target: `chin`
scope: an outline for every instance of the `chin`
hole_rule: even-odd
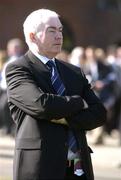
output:
[[[59,48],[54,51],[52,52],[56,54],[57,54],[61,52],[61,49]]]

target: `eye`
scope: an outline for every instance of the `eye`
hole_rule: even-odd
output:
[[[54,32],[54,30],[49,30],[50,32]]]
[[[50,32],[54,33],[55,31],[55,29],[49,29],[49,33]]]

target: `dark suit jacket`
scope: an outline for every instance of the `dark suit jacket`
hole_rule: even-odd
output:
[[[63,179],[65,174],[68,148],[67,144],[68,136],[68,127],[65,125],[53,123],[50,121],[54,118],[57,122],[61,118],[65,117],[68,122],[70,128],[72,128],[76,136],[81,150],[82,164],[88,180],[93,180],[93,173],[90,155],[90,151],[87,145],[85,130],[90,130],[102,125],[105,121],[106,117],[106,112],[100,101],[95,95],[91,89],[84,75],[79,68],[62,61],[56,60],[56,64],[62,80],[66,88],[65,96],[60,96],[55,93],[52,86],[49,71],[46,66],[29,51],[29,52],[19,59],[8,65],[6,72],[6,76],[8,87],[8,93],[9,105],[12,116],[17,128],[16,137],[16,146],[14,164],[14,180],[29,180],[52,179]],[[88,109],[83,109],[84,104],[83,103],[82,98],[88,103]]]

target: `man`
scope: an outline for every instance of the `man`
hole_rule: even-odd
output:
[[[12,38],[14,39],[10,39],[7,43],[7,52],[8,58],[6,62],[3,67],[1,74],[1,78],[0,85],[3,90],[6,90],[7,86],[6,84],[5,73],[6,66],[10,63],[17,59],[21,56],[23,55],[24,51],[24,45],[21,39],[17,38]]]
[[[3,123],[5,128],[6,134],[9,134],[13,136],[14,134],[14,124],[11,118],[10,111],[8,107],[7,93],[6,89],[7,87],[5,75],[6,66],[10,63],[14,61],[14,60],[19,58],[24,52],[24,45],[21,39],[17,38],[12,38],[14,39],[10,39],[7,44],[7,52],[8,58],[4,64],[1,72],[0,89],[1,89],[0,100],[0,113],[2,116],[3,122],[5,123]]]
[[[76,178],[90,180],[94,180],[90,156],[91,151],[88,147],[85,135],[85,130],[90,130],[102,125],[105,121],[106,117],[106,113],[105,109],[98,98],[95,95],[91,89],[84,75],[78,67],[72,65],[54,58],[61,50],[63,40],[62,33],[62,26],[57,13],[46,9],[39,9],[39,10],[32,12],[26,19],[23,26],[26,42],[28,44],[29,50],[25,55],[7,66],[6,73],[8,92],[9,105],[14,122],[15,121],[17,129],[16,134],[16,146],[14,164],[14,180],[26,180],[61,179],[65,179]],[[74,152],[69,150],[69,134],[72,134],[75,140],[77,146],[78,152]],[[73,168],[75,157],[78,161],[80,166],[74,172]],[[86,101],[87,107],[83,106]]]

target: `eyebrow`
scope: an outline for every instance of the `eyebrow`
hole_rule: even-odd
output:
[[[46,29],[56,29],[54,30],[58,29],[54,26],[50,26]],[[59,29],[63,29],[63,26],[60,26]]]

